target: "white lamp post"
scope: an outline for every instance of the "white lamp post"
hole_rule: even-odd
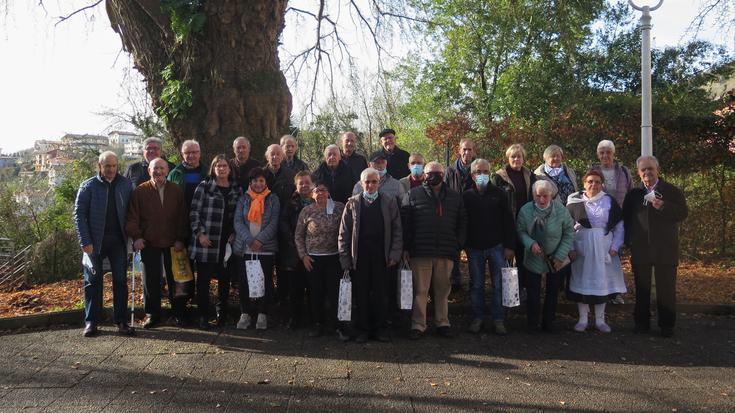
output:
[[[642,12],[642,16],[640,20],[640,25],[642,45],[641,52],[641,77],[642,89],[641,112],[641,155],[652,155],[652,118],[651,113],[652,109],[651,90],[651,55],[650,34],[652,26],[651,21],[652,20],[650,12],[659,8],[662,4],[664,0],[659,0],[655,6],[637,6],[632,0],[628,0],[631,7]]]

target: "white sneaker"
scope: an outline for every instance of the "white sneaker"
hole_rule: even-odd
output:
[[[237,329],[244,330],[248,329],[251,323],[251,318],[249,314],[241,314],[240,318],[236,326]]]
[[[603,333],[609,333],[612,331],[611,330],[610,326],[603,321],[603,322],[600,323],[596,323],[596,329]]]
[[[588,323],[583,321],[580,321],[574,325],[574,331],[579,332],[584,332],[587,328],[588,327]]]
[[[264,330],[267,329],[267,318],[266,314],[260,313],[259,313],[257,318],[256,325],[256,329],[260,330]]]

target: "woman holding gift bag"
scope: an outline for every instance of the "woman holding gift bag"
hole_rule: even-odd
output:
[[[584,190],[570,195],[567,204],[567,208],[576,223],[573,251],[569,255],[575,259],[571,266],[571,276],[568,297],[579,304],[579,320],[574,327],[574,331],[581,332],[587,330],[590,304],[595,306],[595,326],[600,332],[608,333],[612,330],[605,321],[605,304],[611,298],[626,291],[624,279],[618,252],[624,240],[624,233],[622,209],[611,195],[602,191],[604,179],[603,173],[596,170],[590,170],[582,179]]]
[[[273,271],[275,255],[278,250],[277,232],[280,207],[278,196],[269,190],[266,183],[266,174],[263,168],[253,168],[249,175],[249,189],[239,197],[235,213],[234,224],[236,235],[233,247],[234,253],[244,258],[242,267],[238,270],[240,274],[240,295],[241,317],[237,324],[238,329],[249,329],[253,315],[257,313],[256,329],[267,329],[267,319],[268,307],[273,297],[274,288],[273,283]],[[248,279],[246,270],[247,264],[246,260],[258,260],[261,266],[265,285],[264,296],[256,299],[250,299]]]
[[[376,169],[368,168],[361,173],[360,181],[364,191],[349,198],[341,222],[339,233],[339,242],[340,262],[343,269],[351,271],[355,312],[352,318],[357,342],[366,342],[370,336],[379,341],[386,342],[390,340],[387,330],[389,279],[388,268],[397,264],[401,258],[403,245],[401,220],[398,205],[393,198],[379,194],[380,175]]]
[[[317,182],[313,185],[312,196],[315,202],[303,208],[299,214],[295,232],[295,242],[298,254],[304,266],[309,286],[312,320],[314,324],[308,336],[313,337],[321,336],[325,327],[335,327],[337,302],[337,292],[339,281],[339,262],[337,241],[339,228],[344,207],[343,203],[333,201],[325,184],[321,182]],[[344,332],[337,329],[340,340],[346,339]]]
[[[189,219],[192,235],[190,243],[190,258],[197,261],[197,302],[200,313],[199,328],[209,329],[210,302],[209,286],[211,280],[216,273],[218,281],[218,298],[216,306],[216,318],[218,326],[223,326],[226,320],[226,315],[231,275],[235,267],[234,260],[228,260],[228,248],[235,239],[234,224],[234,216],[237,202],[241,194],[240,188],[235,182],[230,165],[225,155],[216,155],[210,166],[209,179],[200,183],[195,190],[190,210]]]

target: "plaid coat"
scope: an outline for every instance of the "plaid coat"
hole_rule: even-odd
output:
[[[219,259],[220,245],[228,240],[221,240],[222,235],[223,221],[227,215],[233,216],[242,189],[236,183],[232,183],[230,193],[226,200],[217,188],[214,180],[209,180],[201,183],[197,186],[193,198],[189,215],[190,226],[192,233],[189,250],[190,258],[200,262],[217,263]],[[203,247],[198,240],[198,236],[203,233],[207,235],[212,243],[210,247]]]

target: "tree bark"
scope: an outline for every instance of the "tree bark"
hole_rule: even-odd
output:
[[[220,153],[232,154],[232,140],[238,136],[247,136],[252,142],[252,158],[261,159],[266,146],[288,132],[292,100],[278,57],[278,40],[283,27],[287,0],[211,0],[204,2],[203,11],[207,19],[201,32],[187,34],[179,45],[170,23],[171,19],[158,0],[106,0],[107,10],[113,29],[120,35],[124,49],[133,55],[135,68],[143,75],[155,108],[162,107],[161,95],[166,85],[161,71],[172,62],[178,79],[184,81],[192,91],[192,106],[179,116],[170,120],[168,126],[177,148],[186,138],[199,140],[202,150],[202,162],[208,163],[213,155]]]

